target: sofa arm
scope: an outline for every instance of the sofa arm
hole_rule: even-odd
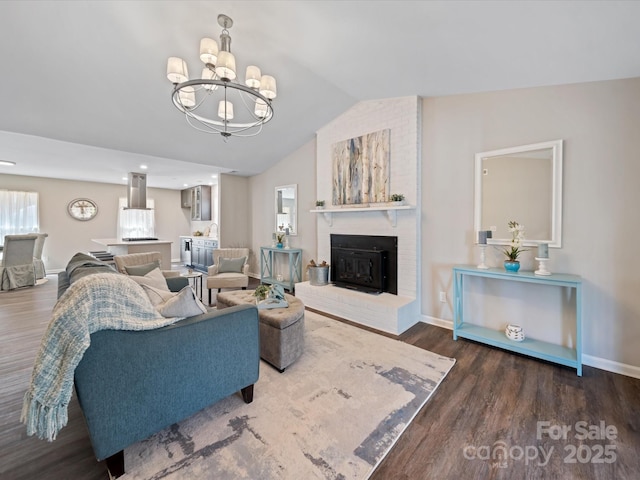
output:
[[[249,264],[244,264],[242,272],[243,274],[248,276],[249,272]]]
[[[102,330],[91,334],[91,342],[75,372],[75,384],[77,397],[86,421],[96,458],[102,460],[224,398],[257,382],[259,374],[259,337],[258,314],[255,306],[241,305],[220,311],[213,310],[205,314],[187,318],[167,327],[145,331]]]
[[[215,264],[210,266],[209,265],[207,273],[209,277],[210,276],[217,275],[218,273],[218,266],[219,265]]]
[[[163,274],[165,278],[169,278],[181,276],[179,271],[171,270],[162,270],[162,274]]]

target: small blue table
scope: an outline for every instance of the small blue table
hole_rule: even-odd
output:
[[[582,280],[580,276],[567,274],[554,274],[546,276],[539,276],[530,271],[508,272],[501,268],[479,269],[474,266],[462,265],[453,268],[454,282],[453,290],[454,300],[454,322],[453,337],[455,341],[459,337],[476,341],[511,351],[571,367],[576,368],[578,377],[582,375]],[[463,309],[464,301],[464,278],[471,276],[510,281],[531,283],[575,289],[576,313],[576,348],[574,349],[552,343],[526,338],[521,342],[516,342],[508,339],[503,332],[465,322]]]
[[[294,293],[295,283],[302,282],[302,249],[267,247],[260,247],[261,254],[260,259],[261,283],[272,284],[278,284]],[[288,278],[279,280],[276,273],[277,255],[288,255]]]

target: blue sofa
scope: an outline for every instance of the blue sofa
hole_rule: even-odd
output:
[[[253,400],[253,385],[259,377],[259,339],[258,314],[255,306],[246,305],[190,317],[166,327],[144,331],[103,330],[91,334],[91,343],[75,371],[75,387],[80,406],[86,421],[95,455],[99,461],[105,460],[113,478],[124,474],[124,448],[153,434],[240,390],[246,404]],[[107,270],[93,261],[77,262],[81,266],[59,273],[59,296],[74,278]],[[169,288],[175,291],[180,290],[187,278],[168,279]]]

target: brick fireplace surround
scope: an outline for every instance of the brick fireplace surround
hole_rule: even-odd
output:
[[[420,278],[420,191],[419,187],[420,171],[420,138],[418,134],[421,114],[419,97],[403,97],[399,98],[360,102],[317,133],[317,151],[316,180],[317,198],[325,200],[327,204],[325,213],[317,213],[317,260],[330,260],[330,234],[373,235],[398,236],[398,295],[384,293],[377,295],[350,290],[333,286],[313,286],[306,282],[296,284],[296,294],[308,307],[396,335],[402,333],[420,320],[419,282]],[[390,128],[390,193],[403,193],[410,208],[388,211],[377,205],[344,211],[331,205],[332,191],[332,168],[330,148],[335,142]]]

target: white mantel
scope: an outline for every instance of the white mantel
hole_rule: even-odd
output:
[[[405,195],[407,206],[380,206],[341,208],[328,205],[326,210],[317,210],[317,259],[330,261],[330,234],[381,235],[398,237],[398,296],[388,294],[374,295],[333,287],[318,287],[303,283],[296,287],[296,294],[306,304],[312,308],[398,335],[420,320],[419,282],[420,278],[420,192],[419,188],[420,168],[420,138],[418,134],[421,104],[418,96],[361,102],[317,132],[317,162],[316,169],[317,199],[330,203],[332,196],[332,163],[330,153],[333,143],[384,129],[390,129],[390,193],[401,193]]]

